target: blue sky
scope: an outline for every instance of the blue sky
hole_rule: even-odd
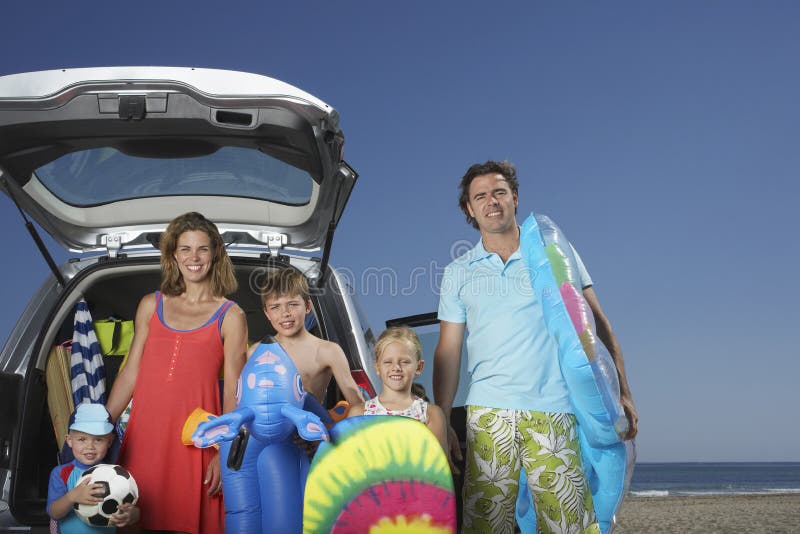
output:
[[[799,292],[791,277],[800,259],[795,219],[800,163],[800,3],[741,1],[661,2],[291,2],[137,2],[124,8],[105,2],[3,2],[0,74],[70,67],[117,65],[169,65],[213,67],[261,73],[296,85],[338,108],[346,137],[345,158],[362,174],[335,237],[332,264],[351,272],[375,331],[390,317],[436,310],[438,275],[455,250],[479,238],[457,209],[457,181],[470,164],[488,159],[509,159],[518,166],[520,178],[520,222],[532,209],[552,216],[579,250],[595,281],[595,288],[621,342],[641,419],[638,445],[640,461],[800,460],[800,431],[793,421],[800,362],[796,341]],[[1,197],[0,216],[6,247],[0,331],[3,340],[47,270],[12,203]],[[397,292],[363,282],[366,273],[389,268],[397,274]]]

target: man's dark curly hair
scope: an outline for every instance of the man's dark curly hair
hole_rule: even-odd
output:
[[[483,163],[475,164],[470,167],[461,179],[460,186],[459,206],[466,216],[466,221],[478,230],[478,225],[474,218],[470,216],[467,206],[469,198],[469,190],[472,180],[477,177],[488,174],[500,174],[505,178],[514,194],[518,196],[519,183],[517,177],[517,172],[515,166],[507,160],[500,162],[490,160]]]

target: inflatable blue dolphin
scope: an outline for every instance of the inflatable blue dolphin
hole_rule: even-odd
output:
[[[302,525],[303,495],[309,464],[307,455],[290,440],[296,431],[303,438],[310,441],[328,440],[329,436],[324,423],[331,422],[329,414],[303,387],[299,372],[289,356],[274,338],[268,337],[258,345],[242,369],[237,389],[237,409],[200,424],[192,436],[194,446],[205,447],[220,443],[220,456],[229,460],[221,466],[226,515],[226,531],[235,533],[300,532]]]

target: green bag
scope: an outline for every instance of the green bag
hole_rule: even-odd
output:
[[[101,352],[104,356],[112,355],[125,356],[129,352],[134,332],[134,321],[130,320],[106,319],[94,321],[94,328],[100,346]]]

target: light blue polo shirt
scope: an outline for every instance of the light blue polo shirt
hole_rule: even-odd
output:
[[[512,254],[505,265],[497,254],[487,252],[481,241],[471,250],[448,265],[443,275],[438,314],[440,320],[456,323],[467,323],[467,369],[470,381],[466,404],[498,408],[572,413],[567,388],[561,374],[556,344],[547,332],[540,302],[531,286],[528,270],[518,249]],[[582,288],[592,284],[580,258],[575,254]]]

